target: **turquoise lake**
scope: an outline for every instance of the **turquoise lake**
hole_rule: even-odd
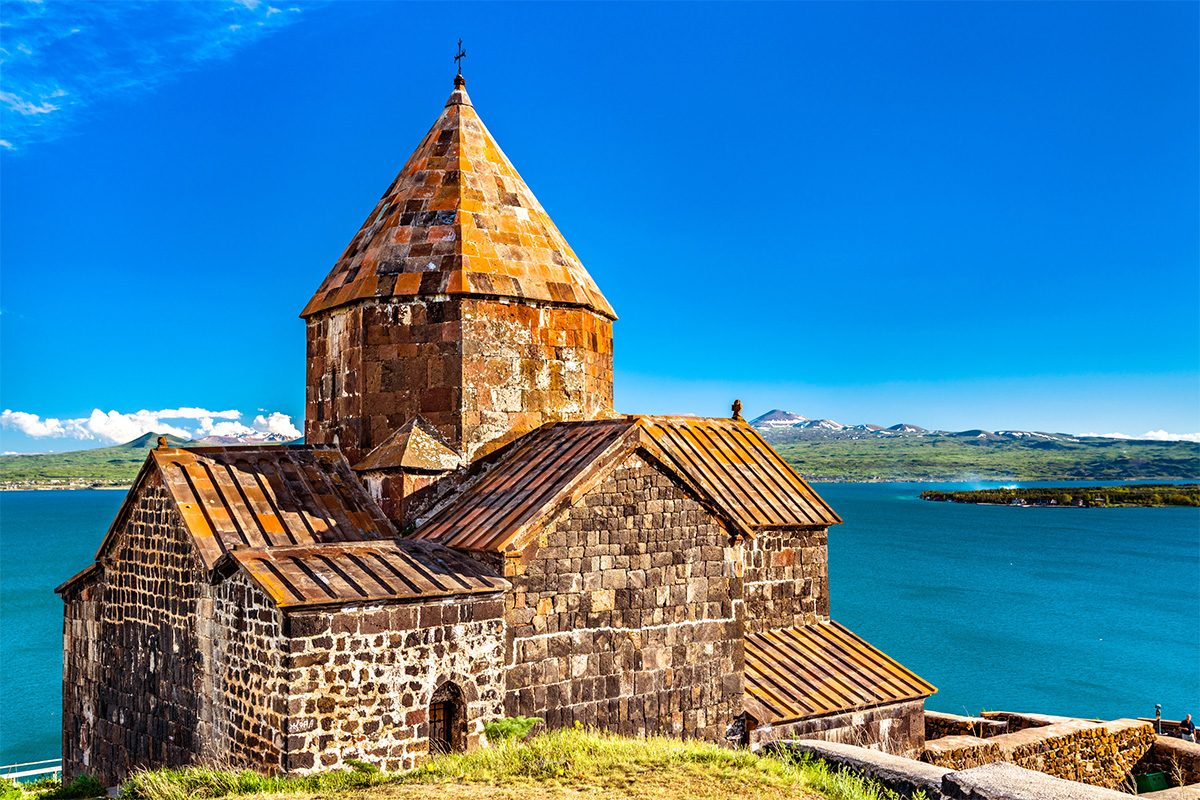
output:
[[[939,688],[926,707],[954,713],[999,709],[1106,718],[1152,715],[1157,702],[1168,719],[1200,713],[1200,509],[1076,509],[973,506],[920,501],[919,492],[930,488],[983,488],[1000,484],[822,484],[814,486],[847,522],[830,530],[831,616]],[[53,588],[89,564],[125,493],[114,491],[0,492],[0,755],[0,765],[59,757],[60,750],[62,605]]]

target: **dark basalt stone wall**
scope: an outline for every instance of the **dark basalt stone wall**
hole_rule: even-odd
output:
[[[526,566],[517,558],[507,558],[506,573],[514,587],[507,600],[511,660],[504,703],[505,714],[544,717],[549,728],[581,723],[632,735],[667,734],[722,741],[728,724],[742,711],[743,621],[740,550],[718,519],[670,475],[634,454],[544,532],[536,552]]]

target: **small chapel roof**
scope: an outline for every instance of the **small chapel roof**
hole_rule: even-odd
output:
[[[627,416],[621,419],[547,424],[514,443],[493,462],[476,467],[480,474],[462,493],[415,530],[414,538],[435,540],[454,548],[480,551],[520,552],[532,541],[536,534],[599,482],[625,457],[640,448],[671,471],[740,534],[749,536],[759,529],[827,527],[842,520],[745,422],[723,419],[680,417]]]
[[[745,636],[744,640],[746,709],[762,724],[773,724],[928,697],[937,692],[936,688],[836,622],[830,621]]]
[[[161,446],[151,451],[96,555],[96,563],[59,587],[60,594],[97,573],[111,544],[117,540],[148,487],[162,486],[175,506],[205,568],[212,576],[231,563],[244,570],[280,607],[399,600],[505,591],[510,585],[491,570],[434,542],[396,542],[394,529],[355,476],[337,448],[312,445],[243,446],[179,448]]]
[[[302,318],[360,300],[438,294],[489,296],[585,307],[615,320],[615,312],[519,174],[497,144],[475,111],[460,75],[441,115],[385,193],[303,311]]]
[[[389,540],[314,546],[271,547],[235,551],[233,556],[259,586],[270,595],[279,607],[294,607],[501,592],[508,589],[511,584],[487,568],[463,555],[433,542]]]
[[[206,569],[211,570],[223,556],[237,549],[379,540],[395,536],[393,527],[356,478],[337,448],[312,445],[242,446],[181,448],[161,447],[151,451],[96,555],[100,561],[112,540],[119,535],[146,482],[158,483],[165,488],[193,539]]]
[[[408,421],[352,468],[357,472],[399,468],[410,471],[432,472],[439,473],[456,469],[463,464],[463,457],[444,442],[436,430],[418,415]]]

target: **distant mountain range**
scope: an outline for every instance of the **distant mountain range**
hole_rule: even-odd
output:
[[[157,446],[158,438],[163,435],[169,445],[175,447],[198,445],[222,445],[264,443],[280,443],[283,438],[276,434],[258,434],[241,437],[215,437],[194,441],[151,432],[123,444],[87,450],[51,453],[0,456],[0,488],[100,488],[130,484],[145,460],[147,452]]]
[[[845,425],[829,419],[812,419],[791,412],[775,409],[750,421],[750,425],[763,432],[786,430],[809,432],[828,437],[841,438],[854,438],[864,435],[876,434],[882,437],[899,434],[926,434],[961,437],[1022,439],[1040,441],[1078,441],[1068,434],[1033,431],[1005,430],[992,432],[979,429],[958,432],[934,431],[909,423],[901,423],[886,427],[874,424]],[[802,434],[797,434],[796,438],[804,438]]]
[[[904,422],[888,427],[872,424],[846,425],[827,419],[811,419],[784,410],[774,410],[750,422],[801,475],[813,481],[897,481],[1200,479],[1200,442],[1138,441],[1032,431],[975,429],[955,432],[937,431]],[[150,433],[118,446],[62,453],[0,456],[0,488],[100,488],[130,484],[160,434]],[[242,437],[212,437],[195,443],[167,435],[170,446],[279,443],[280,436],[258,435]]]
[[[1030,480],[1059,480],[1194,479],[1200,476],[1200,442],[1139,441],[1036,431],[975,429],[953,432],[933,430],[905,422],[887,427],[874,424],[845,425],[828,419],[812,419],[777,408],[749,422],[802,475],[814,481],[899,481]]]

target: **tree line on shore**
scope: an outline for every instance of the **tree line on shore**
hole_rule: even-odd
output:
[[[1134,506],[1160,507],[1167,506],[1200,507],[1200,484],[1151,484],[1105,487],[1095,486],[1089,487],[1002,488],[966,491],[923,491],[920,497],[925,500],[964,503],[1028,506],[1103,507]]]

